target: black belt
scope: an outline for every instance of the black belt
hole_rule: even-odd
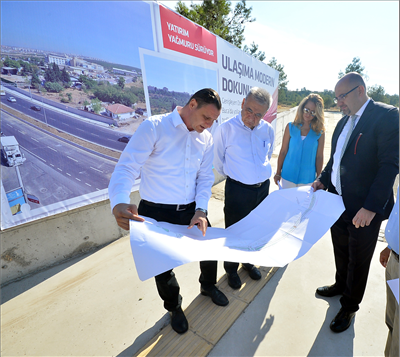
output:
[[[392,253],[397,260],[398,262],[399,260],[399,254],[398,254],[393,250],[392,249]]]
[[[161,208],[166,209],[180,211],[182,211],[186,210],[195,206],[195,202],[194,202],[187,204],[177,204],[179,205],[173,204],[167,204],[155,203],[148,201],[142,199],[142,202],[147,205],[153,207]]]
[[[268,181],[269,179],[266,180],[266,181],[259,183],[250,185],[242,183],[238,181],[231,179],[228,175],[227,180],[228,180],[241,186],[249,188],[258,188],[260,187]]]

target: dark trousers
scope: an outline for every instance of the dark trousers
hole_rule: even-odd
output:
[[[176,210],[150,206],[141,200],[138,209],[138,214],[152,218],[156,220],[174,224],[189,225],[191,220],[195,213],[195,202],[190,207],[183,211],[176,211]],[[158,292],[164,303],[164,307],[169,311],[175,310],[181,306],[182,296],[179,294],[180,288],[174,273],[172,269],[156,276],[155,277]],[[201,261],[200,266],[201,274],[199,280],[202,286],[209,287],[216,284],[217,270],[217,261]],[[198,229],[194,227],[193,229]]]
[[[349,217],[346,210],[331,228],[331,232],[336,266],[336,286],[343,291],[343,295],[340,301],[342,306],[343,310],[354,312],[358,310],[365,291],[371,261],[375,248],[382,220],[382,216],[376,215],[369,226],[357,228],[353,225],[352,221],[353,217]]]
[[[245,217],[253,210],[268,196],[269,192],[270,180],[268,179],[258,187],[254,185],[247,185],[231,179],[227,176],[225,187],[225,204],[224,208],[225,226],[227,228]],[[232,273],[237,271],[239,263],[235,262],[224,262],[224,268],[227,273]],[[254,265],[247,263],[244,263],[245,267],[249,269]]]

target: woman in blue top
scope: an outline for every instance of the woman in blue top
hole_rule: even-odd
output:
[[[282,188],[289,188],[310,185],[320,175],[323,165],[323,153],[325,138],[324,115],[324,103],[322,98],[317,94],[310,94],[301,101],[298,108],[294,122],[287,125],[285,130],[281,148],[278,159],[277,172],[273,179],[278,186],[278,181],[281,181]]]

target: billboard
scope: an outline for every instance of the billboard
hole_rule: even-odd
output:
[[[59,2],[55,1],[1,1],[1,49],[3,65],[1,79],[6,95],[1,95],[1,133],[5,136],[15,136],[21,153],[26,160],[17,165],[10,165],[2,147],[1,170],[1,228],[4,229],[108,199],[107,186],[120,154],[139,125],[151,115],[171,112],[177,106],[183,106],[194,92],[205,87],[215,88],[221,96],[222,112],[218,121],[222,122],[239,113],[242,100],[252,86],[267,88],[273,98],[273,104],[264,119],[272,122],[276,117],[279,73],[208,31],[164,6],[152,1]],[[138,180],[133,189],[138,190]]]

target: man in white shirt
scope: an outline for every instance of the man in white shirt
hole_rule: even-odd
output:
[[[399,278],[399,192],[399,188],[397,191],[397,199],[388,220],[385,231],[385,237],[388,245],[380,254],[380,262],[385,269],[386,267],[386,282]],[[387,283],[386,286],[387,295],[386,314],[385,320],[389,329],[387,341],[385,349],[385,357],[392,357],[399,356],[399,305],[393,292]]]
[[[125,230],[129,230],[129,220],[144,221],[138,214],[169,223],[186,225],[190,228],[197,226],[205,236],[208,224],[207,209],[214,178],[212,169],[213,155],[213,138],[208,130],[221,113],[221,101],[217,92],[207,88],[196,92],[184,107],[176,107],[172,113],[150,117],[141,124],[125,148],[112,175],[109,186],[109,194],[112,210],[118,225]],[[180,288],[173,271],[169,270],[155,277],[158,291],[164,302],[164,306],[171,314],[171,326],[177,333],[185,333],[188,329],[188,322],[181,308],[182,297],[179,293]],[[226,296],[216,288],[217,261],[202,261],[200,265],[201,272],[200,279],[202,295],[210,296],[215,305],[226,306],[229,302]],[[141,179],[139,191],[141,196],[139,207],[130,203],[129,197],[132,186],[139,175]]]
[[[262,202],[269,194],[270,179],[272,172],[270,161],[273,150],[274,134],[272,126],[266,121],[262,120],[271,105],[271,96],[264,88],[253,87],[242,101],[241,113],[221,124],[216,130],[214,135],[215,147],[214,167],[222,175],[227,177],[225,188],[225,202],[224,211],[226,229],[246,216]],[[229,285],[234,289],[240,289],[241,281],[237,271],[240,263],[234,262],[224,262],[224,267],[226,271]],[[261,279],[261,273],[253,264],[245,263],[243,267],[249,274],[252,279],[257,280]]]

